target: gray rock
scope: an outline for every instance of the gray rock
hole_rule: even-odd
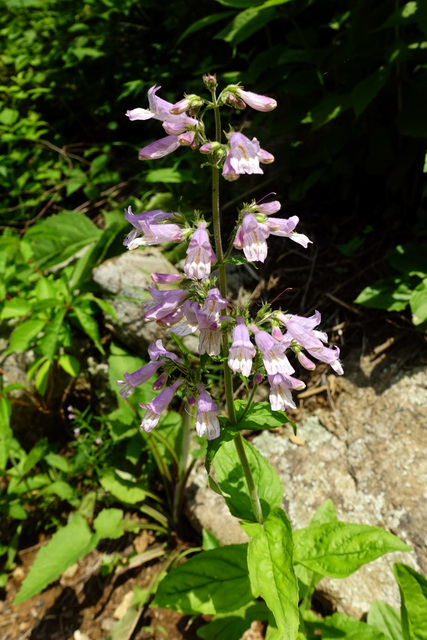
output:
[[[415,552],[389,554],[367,565],[345,580],[323,579],[318,588],[337,610],[359,617],[368,610],[373,599],[380,599],[399,609],[400,603],[398,589],[391,572],[394,562],[405,562],[423,573],[427,573],[427,423],[427,370],[418,368],[404,373],[383,368],[380,375],[370,380],[363,371],[339,381],[342,390],[334,412],[319,411],[303,420],[298,433],[306,444],[299,447],[286,435],[265,431],[252,442],[277,470],[284,488],[284,507],[295,529],[307,526],[317,507],[329,497],[334,502],[340,520],[374,525],[389,530],[413,548]],[[221,514],[218,524],[209,524],[222,498],[212,493],[208,509],[199,511],[194,505],[188,506],[193,518],[199,520],[199,525],[210,527],[224,543],[222,532],[226,532],[227,543],[242,540],[229,535],[235,528],[235,519]],[[194,504],[205,502],[202,474],[192,486],[199,485]]]
[[[142,250],[129,251],[115,258],[108,260],[93,270],[92,277],[111,301],[118,319],[108,318],[108,325],[114,335],[126,346],[135,353],[146,356],[146,350],[148,345],[165,335],[164,329],[160,327],[154,322],[144,322],[141,306],[141,301],[151,299],[147,289],[152,283],[150,276],[151,272],[168,273],[178,273],[173,265],[165,259],[159,250],[153,247],[149,247]]]

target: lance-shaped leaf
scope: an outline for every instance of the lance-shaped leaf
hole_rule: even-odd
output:
[[[341,522],[331,522],[307,527],[294,532],[294,562],[300,563],[314,571],[333,578],[344,578],[350,575],[363,565],[387,553],[397,551],[411,551],[409,547],[395,536],[385,530],[367,525]]]
[[[395,563],[393,570],[394,574],[399,586],[401,597],[401,612],[403,636],[405,640],[427,640],[427,580],[419,573],[407,565],[400,563]]]
[[[247,557],[247,544],[241,545],[229,545],[220,548],[202,552],[170,572],[160,583],[153,606],[169,608],[187,614],[213,614],[229,612],[241,608],[253,600],[248,574]]]
[[[334,640],[339,638],[341,640],[387,640],[387,636],[377,629],[372,626],[341,613],[336,613],[322,620],[309,611],[304,614],[304,619],[306,631],[310,639],[321,638],[324,640]]]
[[[248,553],[248,565],[251,584],[254,595],[262,597],[273,614],[281,640],[295,640],[298,632],[299,622],[298,601],[299,597],[298,582],[293,569],[293,549],[292,530],[288,518],[282,509],[278,508],[271,511],[268,517],[263,524],[243,523],[242,526],[250,538]]]
[[[223,443],[215,458],[215,468],[217,480],[231,513],[235,516],[245,520],[254,521],[255,517],[253,512],[247,484],[243,473],[240,459],[234,441]],[[283,496],[283,491],[280,479],[268,461],[247,441],[242,440],[252,473],[264,516],[268,515],[269,511],[280,506]]]
[[[386,603],[378,600],[374,600],[368,613],[367,620],[368,624],[381,631],[385,636],[391,640],[405,640],[402,632],[401,617],[399,612]]]
[[[240,640],[245,632],[250,628],[252,622],[256,620],[265,621],[268,617],[268,610],[263,602],[252,602],[238,610],[216,616],[206,625],[197,630],[198,636],[204,640]]]

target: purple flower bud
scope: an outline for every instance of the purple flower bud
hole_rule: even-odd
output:
[[[68,419],[71,421],[75,419],[75,414],[73,413],[68,413]]]
[[[253,92],[245,91],[239,87],[236,92],[239,96],[245,103],[251,107],[256,110],[265,112],[270,111],[276,108],[277,104],[276,100],[272,98],[254,93]]]
[[[254,384],[260,384],[262,382],[263,378],[262,374],[260,373],[256,373],[253,379]]]
[[[165,121],[162,125],[165,132],[169,135],[176,136],[183,133],[185,131],[186,127],[187,126],[185,122],[171,122]]]
[[[193,131],[189,131],[187,132],[182,134],[178,136],[178,140],[181,145],[184,146],[189,146],[193,143],[195,136],[195,132]]]
[[[97,437],[95,441],[95,444],[100,445],[102,443],[102,439],[101,437]]]
[[[71,404],[69,405],[68,406],[66,410],[69,412],[73,412],[74,408]]]
[[[208,154],[212,153],[214,149],[214,145],[211,143],[206,143],[201,146],[200,145],[199,151],[203,154]]]
[[[195,396],[189,396],[187,399],[188,404],[192,407],[194,407],[196,405],[196,401],[194,397]]]
[[[172,114],[178,115],[183,113],[188,110],[191,104],[189,98],[194,96],[189,96],[184,98],[176,103],[171,107],[170,112]]]
[[[163,372],[156,380],[153,384],[152,387],[153,390],[158,391],[156,390],[161,390],[165,385],[167,381],[168,375],[166,372]]]
[[[260,212],[267,216],[273,214],[277,212],[281,209],[281,205],[279,201],[271,201],[273,202],[261,203],[256,205],[256,209]]]
[[[272,154],[265,150],[260,148],[259,153],[258,151],[257,157],[260,163],[267,164],[273,163],[275,159]]]

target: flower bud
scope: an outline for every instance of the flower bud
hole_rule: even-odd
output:
[[[163,388],[167,381],[168,376],[166,372],[162,372],[162,374],[158,377],[154,383],[153,382],[152,389],[155,391],[160,390]]]
[[[196,405],[196,401],[194,397],[195,396],[189,396],[187,399],[188,404],[192,407],[194,407]]]
[[[218,85],[216,77],[216,74],[204,74],[203,77],[203,81],[205,85],[208,89],[215,89]]]
[[[187,132],[182,134],[178,136],[178,139],[179,143],[183,146],[188,146],[192,145],[193,141],[194,141],[195,135],[194,131],[189,131]]]
[[[186,97],[174,104],[170,109],[170,113],[175,115],[179,115],[183,113],[189,109],[191,103],[189,99],[189,98],[194,96],[186,96]]]
[[[260,384],[262,382],[263,378],[262,374],[260,373],[256,373],[253,379],[254,384]]]

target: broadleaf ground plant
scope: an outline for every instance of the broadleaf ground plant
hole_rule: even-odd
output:
[[[151,433],[176,395],[186,400],[186,413],[193,417],[198,436],[208,438],[207,465],[209,485],[222,494],[232,514],[238,517],[250,541],[243,545],[219,546],[208,537],[208,548],[169,573],[160,583],[153,604],[189,614],[205,613],[215,616],[200,637],[238,639],[254,618],[268,622],[266,638],[284,640],[317,636],[320,631],[309,609],[315,584],[324,576],[343,578],[387,552],[410,550],[400,539],[378,528],[337,521],[333,505],[322,506],[310,526],[293,534],[289,519],[281,507],[282,487],[270,464],[241,436],[240,427],[250,425],[251,416],[260,424],[275,426],[279,415],[286,423],[285,407],[296,407],[291,393],[305,384],[294,376],[293,357],[306,369],[315,369],[315,360],[328,363],[340,376],[343,372],[337,346],[329,348],[326,334],[318,329],[321,319],[319,311],[309,318],[264,304],[253,317],[247,305],[231,303],[228,291],[226,265],[234,250],[243,251],[244,259],[235,262],[265,262],[269,235],[277,235],[307,248],[311,240],[295,230],[299,221],[296,215],[288,219],[276,217],[282,205],[270,195],[260,201],[250,200],[240,206],[228,246],[223,245],[219,191],[221,177],[232,183],[244,175],[263,174],[262,164],[274,162],[272,154],[262,148],[256,137],[250,139],[235,129],[222,133],[221,110],[224,106],[239,111],[248,106],[263,113],[275,109],[276,100],[246,90],[239,84],[228,85],[219,93],[216,76],[208,74],[202,79],[211,96],[207,99],[192,93],[173,105],[159,97],[160,87],[154,86],[148,91],[149,109],[136,108],[126,112],[131,121],[158,119],[167,135],[143,147],[138,154],[141,160],[161,158],[186,146],[204,155],[212,173],[212,210],[208,216],[196,210],[191,221],[178,212],[167,212],[159,209],[134,213],[128,206],[124,216],[134,227],[123,243],[130,249],[167,242],[188,242],[182,273],[170,274],[152,273],[151,300],[143,303],[144,318],[165,328],[165,346],[161,339],[149,346],[149,363],[117,381],[124,399],[157,373],[154,389],[160,391],[151,401],[139,404],[144,411],[141,423],[142,432]],[[382,631],[340,615],[325,620],[321,625],[333,635],[354,633],[358,624],[363,637],[383,638]],[[198,336],[197,355],[170,345],[172,336],[183,338],[191,333]],[[258,408],[254,400],[255,390],[265,376],[270,386],[269,401]],[[243,402],[234,402],[235,382],[243,381],[247,394]],[[213,113],[214,135],[209,137],[204,119]],[[223,380],[209,373],[222,366]]]

